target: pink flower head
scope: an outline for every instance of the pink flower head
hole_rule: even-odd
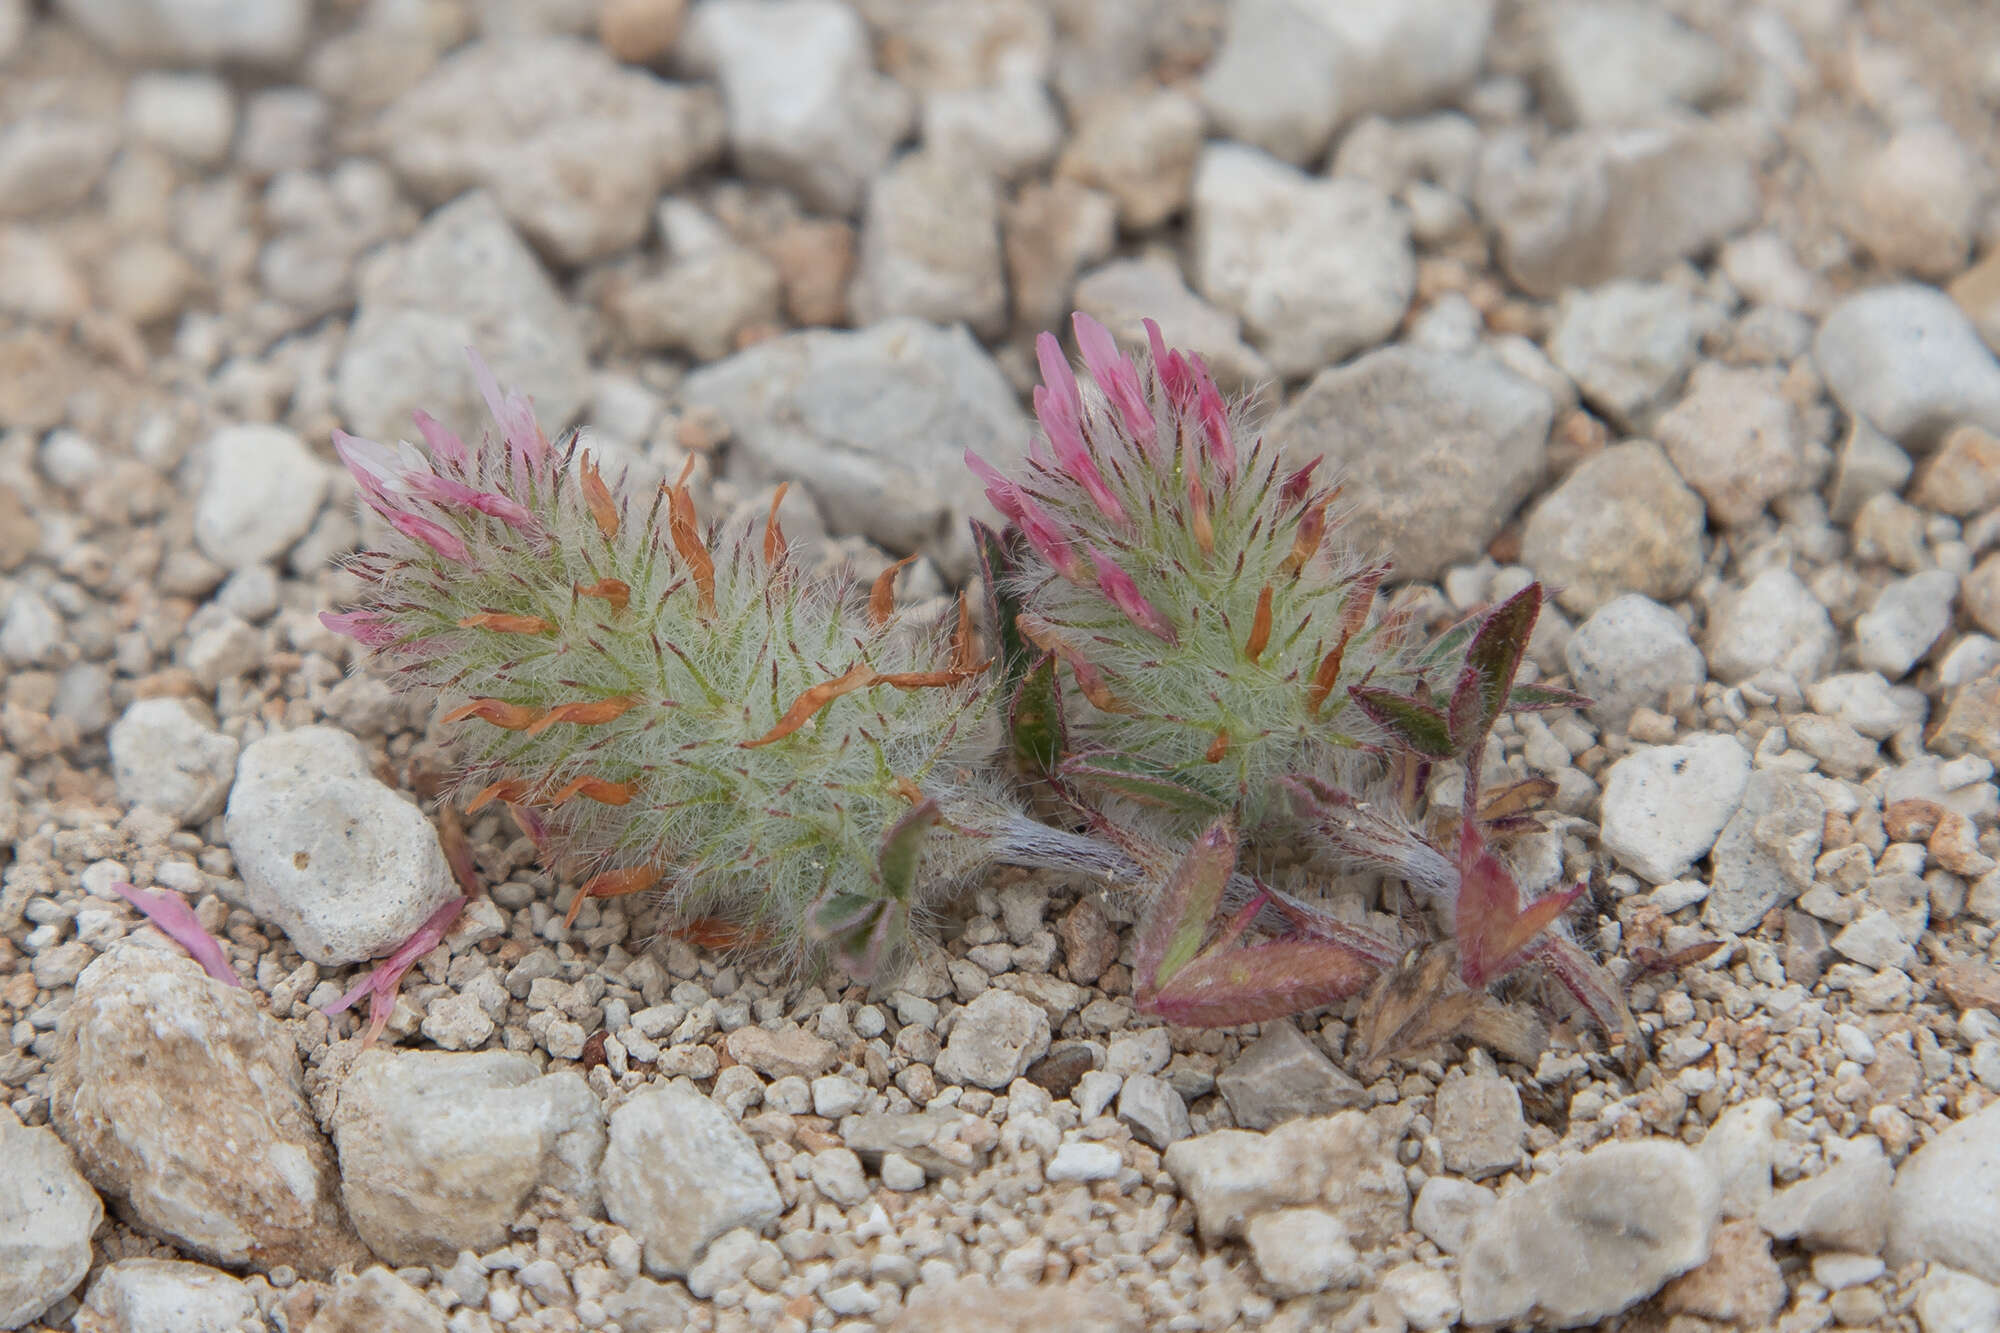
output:
[[[1150,457],[1156,450],[1157,427],[1143,391],[1137,370],[1130,357],[1120,352],[1112,335],[1104,325],[1082,312],[1076,312],[1072,321],[1079,349],[1090,374],[1122,417],[1127,431]]]
[[[450,560],[465,561],[469,554],[463,540],[452,530],[426,517],[406,511],[395,510],[383,514],[386,520],[401,533],[410,538],[425,543],[440,555]]]
[[[366,612],[331,613],[322,611],[319,615],[320,623],[328,630],[352,639],[368,647],[383,647],[393,642],[397,636],[394,628],[380,616]]]
[[[1111,600],[1136,625],[1170,644],[1178,641],[1173,629],[1139,591],[1134,581],[1108,554],[1093,546],[1088,553],[1096,570],[1100,587]]]
[[[552,450],[536,419],[531,402],[526,396],[516,392],[503,394],[490,368],[474,348],[466,348],[476,385],[500,429],[518,470],[528,475],[538,475],[552,455]]]
[[[429,414],[419,409],[412,412],[413,420],[435,459],[440,459],[457,468],[464,468],[470,459],[462,439]]]

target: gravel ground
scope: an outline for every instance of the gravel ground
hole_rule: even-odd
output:
[[[0,1090],[0,1326],[99,1333],[828,1329],[1268,1329],[1991,1330],[2000,1326],[2000,359],[2000,12],[1979,0],[1236,0],[52,0],[0,0]],[[448,761],[430,716],[363,674],[315,615],[352,591],[332,561],[367,540],[329,431],[397,438],[414,407],[478,428],[464,345],[640,479],[693,470],[705,511],[763,510],[780,479],[793,546],[871,574],[915,552],[905,597],[940,596],[971,572],[963,520],[985,504],[957,455],[1023,450],[1032,335],[1079,307],[1130,339],[1146,315],[1275,412],[1269,432],[1346,469],[1359,538],[1392,549],[1410,606],[1439,624],[1541,578],[1557,590],[1531,659],[1595,706],[1503,721],[1495,763],[1556,783],[1543,828],[1513,851],[1530,887],[1589,877],[1577,931],[1627,983],[1640,1038],[1613,1047],[1545,995],[1513,994],[1556,1020],[1531,1065],[1460,1040],[1370,1068],[1349,1057],[1361,1001],[1284,1023],[1184,1032],[1134,1013],[1129,903],[1089,882],[1005,873],[970,898],[941,947],[877,992],[812,983],[667,933],[643,901],[569,903],[512,827],[484,811],[468,827],[484,892],[407,976],[382,1040],[364,1051],[360,1016],[323,1012],[455,891],[429,813]],[[240,985],[208,978],[120,896],[124,881],[192,906]],[[1379,884],[1336,886],[1355,911],[1395,909]]]

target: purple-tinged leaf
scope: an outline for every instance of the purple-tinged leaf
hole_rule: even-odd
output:
[[[459,895],[434,911],[401,946],[375,966],[345,994],[321,1011],[330,1017],[339,1014],[352,1006],[365,994],[370,1000],[369,1022],[363,1040],[364,1047],[372,1045],[392,1014],[402,977],[415,962],[440,944],[451,925],[469,902],[467,897]]]
[[[1522,892],[1513,875],[1487,845],[1475,822],[1466,824],[1460,830],[1460,882],[1455,915],[1455,932],[1462,978],[1469,987],[1480,988],[1513,970],[1525,960],[1527,947],[1583,893],[1583,886],[1548,894],[1524,905]]]
[[[1349,696],[1361,711],[1394,739],[1417,754],[1436,759],[1450,758],[1459,753],[1446,716],[1435,708],[1411,698],[1377,686],[1355,685],[1348,688]]]
[[[1237,948],[1212,950],[1184,966],[1167,987],[1136,998],[1139,1009],[1185,1027],[1221,1027],[1291,1016],[1350,997],[1367,987],[1379,972],[1344,949],[1319,939],[1298,938],[1271,940]]]
[[[1629,1040],[1636,1030],[1636,1025],[1615,980],[1573,942],[1551,932],[1530,943],[1528,951],[1579,1003],[1614,1040]]]
[[[1486,734],[1507,706],[1508,697],[1541,609],[1542,591],[1540,583],[1531,583],[1485,615],[1466,650],[1465,663],[1450,704],[1452,733],[1467,754],[1483,743]]]
[[[1168,984],[1198,955],[1236,863],[1237,839],[1229,819],[1218,820],[1194,840],[1166,880],[1157,899],[1149,906],[1137,944],[1138,997],[1141,1004]]]
[[[138,910],[159,930],[184,948],[211,978],[239,989],[243,985],[231,966],[221,945],[201,924],[194,911],[181,895],[162,890],[139,890],[126,881],[114,881],[110,887]]]
[[[942,819],[942,812],[936,800],[927,798],[898,819],[885,835],[878,856],[878,868],[884,888],[896,901],[907,904],[911,898],[924,843],[930,832]]]
[[[871,983],[876,980],[883,966],[906,938],[908,907],[890,899],[847,893],[828,896],[813,906],[808,919],[808,935],[831,946],[836,964],[858,982]]]
[[[1539,684],[1516,684],[1509,693],[1506,706],[1509,712],[1541,711],[1564,708],[1580,709],[1589,707],[1594,701],[1589,697],[1564,688]]]

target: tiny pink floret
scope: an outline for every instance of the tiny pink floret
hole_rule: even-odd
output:
[[[326,629],[370,647],[382,647],[394,642],[396,635],[394,628],[380,616],[371,613],[358,611],[345,613],[320,612],[318,619]]]
[[[529,474],[538,476],[553,452],[537,421],[530,401],[518,392],[503,394],[491,369],[475,349],[466,348],[476,386],[499,427],[514,459]]]
[[[1111,600],[1138,627],[1169,643],[1177,643],[1177,635],[1169,624],[1140,592],[1129,574],[1106,553],[1097,547],[1090,547],[1089,556],[1096,571],[1100,587]]]
[[[458,468],[464,468],[469,461],[469,453],[461,438],[428,413],[420,409],[412,412],[414,423],[434,456]]]
[[[129,902],[157,928],[184,948],[213,979],[241,989],[242,983],[230,965],[222,946],[201,924],[193,909],[181,895],[161,890],[143,891],[124,881],[113,881],[111,889]]]
[[[464,561],[468,559],[469,553],[464,541],[455,533],[441,524],[419,515],[401,511],[392,511],[384,514],[386,521],[406,536],[430,546],[437,554],[451,560]]]
[[[1114,522],[1127,522],[1124,508],[1109,488],[1089,451],[1077,422],[1065,417],[1057,395],[1045,386],[1037,386],[1033,395],[1034,407],[1056,456],[1056,466],[1071,479],[1083,487],[1101,513]]]
[[[1178,411],[1185,412],[1193,409],[1196,397],[1196,383],[1186,356],[1178,350],[1169,350],[1165,345],[1163,336],[1157,322],[1149,318],[1143,321],[1155,367],[1163,390],[1170,405]]]
[[[1078,311],[1072,320],[1078,344],[1088,371],[1123,419],[1126,429],[1148,457],[1153,457],[1157,447],[1157,427],[1143,391],[1138,372],[1131,358],[1120,351],[1112,334],[1103,324]]]

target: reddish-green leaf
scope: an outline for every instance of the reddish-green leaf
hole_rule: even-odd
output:
[[[1053,779],[1067,749],[1067,730],[1064,703],[1054,653],[1044,653],[1018,676],[1008,701],[1007,728],[1012,752],[1020,767],[1031,777]]]
[[[1377,686],[1354,685],[1349,687],[1349,696],[1363,713],[1408,749],[1426,757],[1440,759],[1453,757],[1458,751],[1453,739],[1452,730],[1444,714],[1435,708],[1411,698]]]
[[[926,798],[898,820],[885,835],[878,858],[878,867],[884,889],[899,902],[908,903],[920,860],[924,842],[930,831],[943,817],[936,800]]]
[[[1193,842],[1169,876],[1156,901],[1150,906],[1138,942],[1138,971],[1142,990],[1160,989],[1195,958],[1207,933],[1235,865],[1237,844],[1234,830],[1228,819],[1218,820]]]
[[[1229,802],[1210,791],[1184,773],[1163,768],[1137,756],[1096,749],[1064,759],[1057,772],[1062,779],[1106,788],[1139,803],[1183,814],[1214,817],[1229,809]]]
[[[1541,607],[1542,591],[1540,583],[1532,583],[1485,615],[1467,648],[1463,671],[1455,687],[1450,707],[1451,733],[1466,753],[1478,747],[1503,710]]]

